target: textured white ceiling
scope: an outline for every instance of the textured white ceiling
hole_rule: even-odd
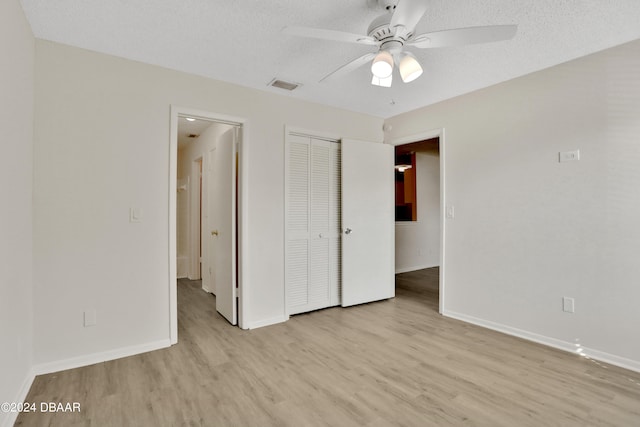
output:
[[[364,34],[370,22],[383,12],[370,6],[369,0],[66,0],[20,0],[36,37],[285,95],[386,118],[620,44],[640,38],[640,0],[426,0],[429,9],[416,28],[416,33],[471,26],[515,23],[520,26],[514,40],[494,44],[425,50],[412,49],[426,72],[417,80],[406,85],[396,77],[392,89],[370,86],[370,70],[365,66],[337,81],[317,83],[322,77],[349,61],[376,48],[335,42],[298,38],[284,35],[279,31],[286,25],[309,26]],[[296,91],[289,92],[266,86],[274,77],[303,84]]]

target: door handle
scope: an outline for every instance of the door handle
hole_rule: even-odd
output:
[[[214,236],[218,236],[219,234],[218,230],[213,230],[212,232],[211,230],[211,235]]]
[[[352,230],[353,229],[347,228],[346,228],[344,232],[344,233],[348,235],[349,234],[351,234]]]

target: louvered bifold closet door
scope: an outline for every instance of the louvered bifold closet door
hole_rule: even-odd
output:
[[[289,314],[293,314],[295,308],[304,307],[308,304],[309,269],[308,262],[309,256],[308,249],[309,227],[309,180],[310,139],[297,136],[290,134],[286,146],[287,153],[286,160],[287,177],[285,181],[287,202],[286,211],[286,236],[285,261],[286,265],[285,276],[287,310]]]
[[[287,147],[287,166],[286,189],[287,195],[286,218],[286,264],[285,273],[287,314],[301,313],[340,304],[339,279],[339,226],[339,186],[339,144],[332,142],[293,134],[288,136]]]
[[[328,235],[330,248],[329,253],[330,306],[340,305],[342,301],[341,296],[342,288],[341,284],[342,280],[341,265],[342,260],[341,249],[341,239],[342,235],[341,230],[341,146],[339,142],[335,142],[330,145],[330,156],[329,163],[330,167],[329,178],[329,214]]]
[[[309,267],[309,286],[308,311],[329,306],[330,301],[329,278],[329,241],[327,237],[329,220],[329,161],[330,155],[329,142],[311,139],[311,145],[310,174],[311,178],[310,205]]]

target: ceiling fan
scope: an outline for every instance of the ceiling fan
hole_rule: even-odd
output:
[[[423,72],[422,68],[413,53],[405,50],[405,46],[425,49],[501,41],[513,38],[517,29],[517,25],[494,25],[453,29],[415,35],[414,29],[427,10],[427,0],[369,0],[377,3],[388,12],[373,20],[365,35],[332,30],[293,26],[283,28],[282,32],[289,35],[376,46],[378,51],[368,53],[359,57],[337,69],[320,80],[322,82],[336,79],[362,66],[371,61],[372,85],[390,87],[393,79],[393,70],[396,64],[403,82],[408,83],[418,78]]]

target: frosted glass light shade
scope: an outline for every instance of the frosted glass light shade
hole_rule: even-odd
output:
[[[400,74],[403,82],[408,83],[418,78],[423,72],[422,68],[412,53],[406,52],[405,55],[400,62],[399,67]]]
[[[381,79],[389,77],[392,73],[394,64],[392,55],[387,51],[380,51],[376,56],[373,61],[371,67],[371,71],[373,75]]]
[[[385,78],[379,78],[374,75],[371,84],[374,85],[384,87],[391,87],[392,83],[393,76],[391,75]]]

